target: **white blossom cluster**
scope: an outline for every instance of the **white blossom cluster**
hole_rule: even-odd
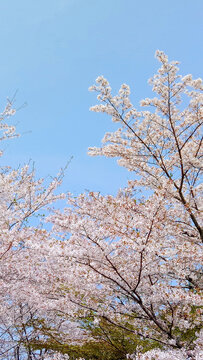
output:
[[[131,342],[143,341],[147,344],[159,344],[166,351],[157,349],[134,355],[128,355],[128,359],[139,360],[165,359],[188,360],[200,360],[202,356],[202,295],[203,287],[202,254],[203,232],[202,207],[202,171],[203,147],[202,128],[203,108],[202,83],[200,79],[194,80],[190,74],[183,77],[178,73],[177,62],[170,62],[163,52],[158,51],[156,55],[161,64],[157,74],[149,81],[156,96],[141,101],[141,107],[137,110],[130,101],[130,88],[124,83],[115,97],[107,80],[101,76],[97,78],[96,83],[90,90],[95,91],[99,102],[92,110],[110,115],[119,128],[114,132],[105,134],[101,148],[90,148],[90,154],[118,158],[118,163],[128,169],[132,176],[125,188],[119,190],[116,196],[106,195],[91,191],[78,195],[55,195],[61,180],[60,174],[46,186],[42,179],[36,180],[34,170],[27,165],[17,169],[1,169],[0,176],[0,340],[0,359],[25,359],[27,354],[33,353],[36,359],[40,352],[32,349],[38,346],[46,353],[39,360],[67,360],[69,356],[45,351],[46,344],[73,344],[79,346],[92,340],[112,342],[103,324],[132,336]],[[7,125],[5,120],[14,113],[10,102],[0,117],[1,140],[15,135],[15,128]],[[52,210],[47,217],[45,209],[55,201],[66,197],[67,205],[64,210]]]

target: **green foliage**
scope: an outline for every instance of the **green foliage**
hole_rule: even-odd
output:
[[[86,330],[90,335],[90,340],[84,343],[72,344],[68,342],[67,337],[50,326],[47,326],[45,319],[36,319],[33,321],[26,324],[27,327],[33,327],[33,333],[41,334],[41,336],[31,338],[28,344],[24,344],[25,348],[29,345],[32,350],[51,350],[59,352],[63,354],[69,354],[70,360],[74,360],[77,358],[84,358],[87,360],[122,360],[126,359],[126,354],[128,354],[136,352],[137,348],[143,353],[154,348],[161,348],[161,345],[156,341],[141,338],[140,336],[136,335],[136,329],[129,320],[121,323],[119,321],[119,326],[102,317],[95,322],[95,318],[93,313],[90,313],[90,315],[78,320],[82,329]],[[195,319],[196,317],[202,309],[200,306],[192,306],[190,314],[194,321],[194,327],[183,331],[178,326],[173,329],[173,335],[178,336],[182,345],[192,342],[196,339],[195,333],[199,331],[200,327],[195,325]],[[162,320],[167,322],[170,314],[162,310]]]
[[[34,350],[41,350],[43,349],[57,351],[63,354],[68,354],[71,360],[78,358],[84,358],[87,360],[119,360],[126,359],[126,354],[135,352],[137,347],[142,348],[144,352],[159,346],[157,342],[149,340],[145,340],[141,339],[135,334],[133,326],[127,322],[122,324],[123,328],[110,323],[102,317],[99,322],[95,325],[93,316],[90,316],[80,321],[82,328],[87,330],[91,335],[91,340],[77,345],[67,344],[60,336],[60,340],[57,336],[57,332],[49,327],[46,326],[44,320],[39,320],[38,326],[43,335],[42,340],[37,340],[35,339],[28,344]]]

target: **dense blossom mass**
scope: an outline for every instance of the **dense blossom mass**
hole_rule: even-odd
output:
[[[0,233],[1,249],[1,296],[0,325],[1,359],[76,359],[82,357],[86,359],[127,359],[140,360],[155,359],[200,360],[203,355],[202,340],[202,245],[203,241],[202,212],[202,149],[203,87],[201,79],[193,80],[192,75],[182,76],[178,74],[178,62],[170,62],[163,52],[157,51],[156,55],[161,64],[157,74],[149,81],[156,96],[142,100],[138,110],[131,104],[129,87],[123,83],[117,95],[113,95],[108,81],[100,75],[90,90],[96,92],[99,103],[90,110],[107,113],[119,126],[115,132],[105,134],[101,148],[90,148],[89,153],[93,156],[117,157],[119,165],[126,167],[133,174],[125,189],[120,189],[116,196],[104,196],[97,192],[90,192],[74,196],[70,194],[66,196],[68,205],[64,210],[52,211],[45,220],[53,225],[50,231],[39,214],[40,209],[65,195],[53,195],[60,182],[60,176],[54,179],[46,188],[41,180],[36,181],[28,166],[18,170],[2,169],[1,174]],[[15,134],[14,129],[5,125],[5,118],[14,112],[10,105],[1,118],[3,138]],[[35,214],[39,220],[32,223],[32,219]],[[107,353],[102,352],[101,347],[109,349]],[[97,355],[91,352],[94,347]]]

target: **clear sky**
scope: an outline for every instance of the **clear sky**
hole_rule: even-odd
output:
[[[19,138],[4,144],[5,155],[1,160],[1,164],[9,164],[16,167],[32,159],[35,163],[38,176],[55,175],[73,155],[64,180],[63,189],[78,194],[86,189],[115,194],[119,187],[125,186],[127,179],[133,176],[125,170],[119,167],[114,159],[92,158],[87,155],[88,146],[99,146],[104,133],[114,128],[109,118],[89,111],[89,106],[96,104],[96,95],[88,92],[88,87],[93,84],[98,75],[104,75],[110,82],[111,86],[116,92],[124,81],[131,86],[135,106],[142,97],[151,96],[151,90],[146,80],[157,70],[158,64],[154,57],[155,49],[165,50],[171,60],[179,60],[182,74],[192,73],[196,77],[202,76],[203,52],[202,44],[203,32],[203,0],[70,0],[0,0],[0,106],[3,110],[7,97],[11,97],[17,89],[16,106],[20,108],[26,102],[26,106],[21,108],[13,119],[17,126],[17,130],[23,135]]]

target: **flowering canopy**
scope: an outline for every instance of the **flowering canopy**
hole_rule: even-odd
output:
[[[63,196],[53,194],[61,181],[60,176],[53,179],[47,187],[44,186],[43,179],[37,180],[35,178],[34,169],[30,169],[30,165],[26,165],[22,168],[12,169],[9,167],[1,167],[0,176],[0,268],[0,343],[0,359],[9,359],[18,353],[20,357],[21,349],[21,345],[26,338],[30,336],[30,329],[27,334],[25,329],[23,330],[22,325],[26,323],[36,313],[36,309],[40,309],[39,299],[39,295],[42,290],[38,281],[39,277],[47,282],[47,272],[43,256],[43,252],[36,252],[36,248],[38,243],[42,244],[45,237],[48,243],[49,236],[46,230],[41,228],[39,212],[44,207]],[[12,104],[9,100],[6,108],[0,116],[0,121],[1,141],[17,136],[15,132],[15,127],[8,124],[9,117],[15,114],[15,110],[12,108]],[[41,265],[41,271],[37,265],[39,262]],[[36,224],[35,228],[32,224]]]
[[[36,348],[35,356],[45,356],[37,350],[46,348],[46,338],[54,338],[60,351],[61,342],[72,344],[81,344],[94,335],[92,329],[102,329],[102,320],[130,334],[130,341],[141,339],[158,348],[143,355],[144,349],[133,355],[135,359],[167,358],[163,350],[167,349],[167,356],[181,359],[201,353],[200,338],[202,303],[202,249],[203,235],[201,214],[202,210],[202,117],[203,88],[201,79],[193,80],[191,75],[183,76],[178,74],[177,62],[170,62],[163,52],[158,51],[156,55],[162,66],[150,82],[157,97],[141,100],[139,111],[131,104],[129,87],[123,84],[117,95],[113,96],[108,81],[100,76],[89,90],[97,92],[99,104],[92,107],[92,111],[108,113],[119,126],[117,130],[104,136],[102,148],[89,148],[90,155],[100,155],[118,158],[119,165],[126,167],[133,175],[125,189],[119,189],[117,196],[105,195],[91,191],[75,197],[70,194],[66,197],[69,205],[64,211],[55,211],[46,219],[54,225],[51,232],[40,226],[34,227],[27,224],[27,220],[42,207],[57,199],[53,193],[59,182],[58,177],[45,189],[41,180],[37,182],[28,167],[1,173],[1,214],[0,218],[1,234],[1,315],[2,347],[2,359],[6,358],[3,353],[11,354],[15,349],[15,360],[22,344],[31,355]],[[85,327],[85,319],[90,321],[90,328]],[[143,190],[143,197],[139,198],[139,189]],[[112,343],[107,336],[101,340]]]
[[[90,155],[101,155],[118,158],[118,163],[136,174],[125,189],[119,191],[117,196],[103,196],[97,193],[82,194],[76,198],[69,196],[70,207],[62,213],[58,212],[50,218],[54,225],[54,230],[61,234],[63,238],[60,255],[67,270],[61,281],[67,284],[68,292],[63,294],[64,309],[69,302],[69,313],[83,309],[84,316],[90,312],[96,317],[102,317],[119,326],[124,326],[125,321],[133,325],[133,330],[137,335],[174,348],[191,347],[201,326],[202,280],[202,271],[200,266],[202,258],[202,243],[203,239],[201,214],[202,204],[201,162],[202,158],[202,92],[203,88],[201,79],[193,80],[191,75],[184,76],[178,75],[177,62],[168,62],[167,56],[159,50],[156,55],[161,64],[159,71],[150,81],[157,96],[151,99],[147,98],[141,101],[140,105],[148,109],[143,111],[134,108],[129,98],[130,90],[126,84],[122,85],[117,96],[113,96],[108,81],[101,76],[97,78],[96,84],[89,89],[98,93],[99,105],[93,106],[91,110],[109,114],[120,126],[115,132],[105,134],[103,141],[104,145],[100,148],[89,148]],[[136,190],[141,187],[150,190],[149,195],[140,201],[136,197]],[[127,326],[128,332],[132,329]]]

